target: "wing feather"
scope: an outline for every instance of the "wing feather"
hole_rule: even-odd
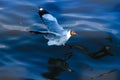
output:
[[[49,40],[54,40],[52,39],[60,38],[62,36],[60,35],[59,34],[46,31],[35,31],[29,30],[28,32],[35,34],[40,34],[44,35],[45,38]]]
[[[49,34],[48,31],[37,31],[29,30],[28,32],[35,34]]]
[[[64,29],[62,28],[64,27],[62,27],[58,24],[57,19],[50,14],[46,14],[44,15],[43,16],[43,20],[47,27],[48,31],[53,32],[60,34],[61,34]]]

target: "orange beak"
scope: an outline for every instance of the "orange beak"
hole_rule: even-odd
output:
[[[70,33],[72,35],[77,35],[77,33],[76,32],[71,30]]]

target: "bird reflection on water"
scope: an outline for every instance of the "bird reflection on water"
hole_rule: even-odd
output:
[[[76,48],[82,51],[87,53],[87,55],[94,59],[99,59],[105,56],[113,56],[113,54],[108,50],[110,50],[110,46],[105,45],[104,47],[103,45],[103,48],[95,52],[93,52],[91,53],[86,47],[79,45],[74,45],[74,48]]]
[[[97,60],[97,61],[103,58],[107,58],[116,56],[115,55],[114,52],[111,51],[111,49],[115,49],[116,44],[115,40],[117,40],[117,38],[115,38],[110,35],[106,32],[102,33],[104,32],[78,32],[78,35],[70,39],[66,45],[67,46],[58,46],[60,47],[64,47],[61,50],[66,48],[70,50],[72,52],[68,53],[64,53],[64,57],[62,58],[49,58],[48,62],[48,66],[49,65],[47,69],[48,69],[48,72],[43,72],[42,75],[44,77],[51,80],[59,80],[58,77],[58,76],[64,72],[75,72],[77,71],[73,71],[69,66],[69,63],[67,61],[72,58],[73,54],[75,54],[74,51],[77,50],[78,50],[78,53],[76,54],[81,53],[88,56],[92,59]],[[40,33],[29,31],[30,33],[39,34],[40,34]],[[87,45],[83,43],[88,43],[86,42],[90,43]],[[98,34],[100,37],[100,38],[97,36]],[[69,42],[72,41],[74,42]],[[114,43],[114,47],[113,45]],[[82,41],[84,42],[81,42]],[[93,46],[94,45],[96,46]],[[91,47],[92,46],[94,47]]]
[[[66,71],[69,72],[73,72],[73,71],[70,67],[69,69],[69,65],[67,61],[68,60],[72,57],[72,53],[68,53],[64,55],[64,59],[58,58],[49,58],[48,63],[49,64],[48,68],[48,72],[43,73],[42,76],[51,80],[60,80],[56,77],[59,76],[62,72]]]
[[[94,53],[91,53],[88,55],[95,59],[99,59],[105,56],[110,56],[108,55],[113,56],[113,55],[110,51],[109,53],[110,46],[102,46],[104,47],[100,50]]]
[[[120,40],[116,38],[113,36],[113,34],[106,32],[96,32],[92,31],[94,32],[90,31],[92,32],[88,32],[84,31],[86,32],[79,32],[79,33],[78,37],[81,36],[79,37],[83,37],[79,39],[79,38],[76,38],[74,39],[75,42],[75,39],[76,39],[77,42],[79,41],[80,42],[81,39],[81,41],[84,40],[82,41],[84,42],[78,43],[73,42],[75,43],[73,45],[72,43],[72,48],[75,49],[79,50],[80,52],[83,51],[81,52],[86,54],[84,55],[87,55],[93,59],[100,59],[106,56],[114,56],[113,50],[112,52],[111,49],[115,49],[114,50],[118,48],[117,45],[119,45],[117,41],[116,43],[116,41]],[[87,43],[87,45],[85,44],[83,43]],[[96,46],[93,46],[94,45]],[[91,47],[92,46],[94,47]]]

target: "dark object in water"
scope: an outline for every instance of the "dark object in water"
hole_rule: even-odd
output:
[[[95,59],[99,59],[105,56],[109,56],[107,55],[113,56],[113,54],[109,52],[110,46],[102,46],[104,47],[100,50],[94,53],[90,53],[89,56]]]
[[[87,51],[88,53],[88,48],[85,47],[80,45],[74,45],[74,47],[82,51]]]
[[[57,66],[61,68],[61,69],[65,71],[72,72],[72,71],[69,67],[68,62],[67,64],[66,60],[61,59],[57,58],[50,58],[48,62],[50,65]]]
[[[64,60],[66,61],[70,59],[73,55],[73,53],[71,52],[64,54]]]
[[[60,79],[56,78],[58,75],[65,71],[72,72],[74,71],[70,69],[68,63],[67,64],[66,60],[58,58],[50,58],[48,61],[49,66],[48,67],[48,72],[43,73],[42,76],[51,80],[58,80]],[[69,59],[68,57],[67,61]]]
[[[113,42],[113,38],[111,37],[106,37],[105,39],[109,41],[109,42]]]
[[[59,79],[55,77],[57,76],[62,72],[63,72],[61,68],[56,66],[51,66],[49,67],[48,68],[48,72],[43,73],[42,76],[51,80],[59,80]]]

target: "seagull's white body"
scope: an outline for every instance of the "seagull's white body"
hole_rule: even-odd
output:
[[[42,17],[44,21],[45,25],[46,23],[47,29],[49,34],[44,36],[46,37],[45,38],[49,40],[48,43],[48,45],[59,45],[57,46],[61,45],[65,45],[65,44],[70,37],[71,37],[70,30],[66,30],[61,27],[58,23],[55,17],[54,17],[50,14],[44,14]]]
[[[49,40],[48,43],[48,45],[59,45],[57,46],[61,45],[65,45],[65,44],[71,36],[70,33],[70,32],[69,30],[67,34],[66,32],[66,34],[54,37],[50,36],[50,37],[45,36],[45,38]]]

